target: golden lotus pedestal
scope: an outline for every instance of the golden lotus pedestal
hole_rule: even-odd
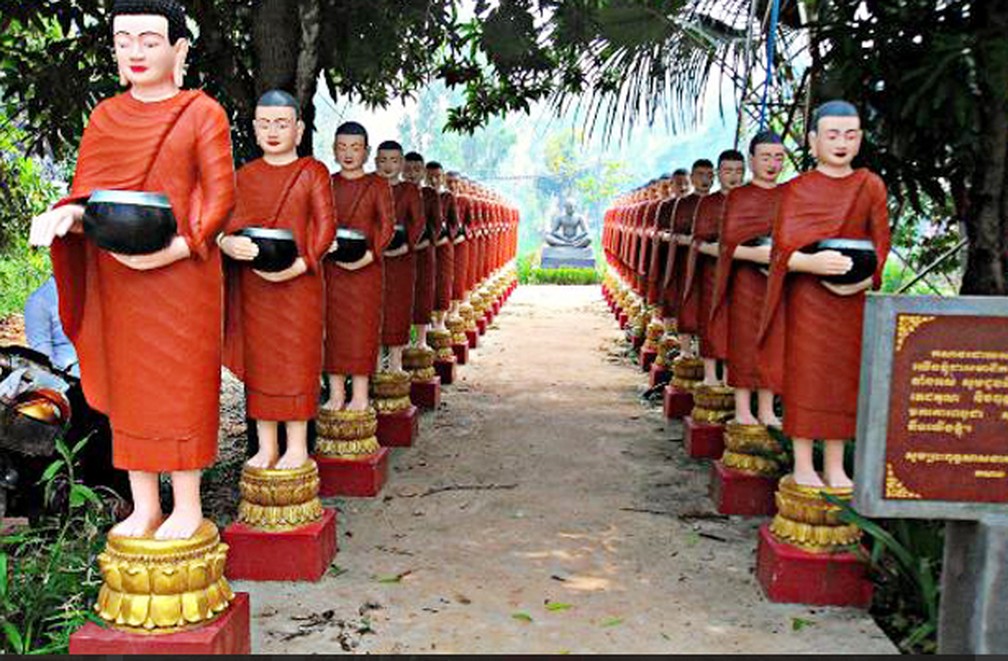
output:
[[[659,353],[659,342],[664,332],[664,323],[652,319],[646,328],[644,340],[640,353],[640,365],[643,371],[649,372],[653,364],[655,363]]]
[[[691,413],[694,405],[693,392],[703,379],[703,363],[701,359],[680,356],[671,363],[672,378],[664,390],[663,401],[663,411],[666,419],[683,419]]]
[[[319,499],[320,481],[318,466],[310,460],[301,467],[294,469],[264,469],[245,466],[240,481],[241,498],[238,511],[238,520],[224,531],[223,536],[230,547],[226,571],[228,578],[261,581],[319,581],[336,555],[336,518],[334,510],[324,510]]]
[[[247,654],[251,652],[249,601],[247,593],[233,594],[224,576],[228,546],[222,542],[216,526],[205,519],[191,538],[180,540],[156,540],[150,537],[132,538],[109,535],[105,549],[97,558],[103,581],[94,610],[107,624],[107,628],[90,621],[69,637],[70,654],[120,655],[125,654]]]
[[[842,501],[850,501],[853,489],[802,486],[796,483],[790,474],[781,479],[776,496],[777,513],[772,522],[761,527],[757,553],[757,579],[770,600],[778,602],[867,608],[871,603],[873,585],[868,576],[867,553],[859,547],[862,532],[854,525],[843,522],[840,517],[841,507],[825,500],[824,493]]]
[[[410,399],[413,404],[422,409],[436,409],[440,402],[440,392],[441,380],[435,368],[436,352],[429,347],[411,346],[403,350],[403,366],[411,374]]]
[[[722,386],[708,386],[700,384],[693,391],[694,406],[690,414],[684,418],[684,446],[688,455],[692,458],[703,459],[719,459],[724,451],[724,422],[734,416],[734,389]]]
[[[476,349],[478,345],[478,341],[479,333],[475,309],[472,305],[471,298],[462,304],[459,310],[459,314],[465,322],[463,331],[469,349]]]
[[[782,449],[764,425],[745,425],[732,421],[726,424],[724,434],[724,453],[719,461],[713,463],[711,472],[710,495],[719,513],[748,516],[771,516],[776,512],[775,493],[781,468],[779,460]]]
[[[411,401],[412,382],[410,372],[400,371],[379,372],[373,375],[371,381],[371,389],[374,406],[377,412],[377,428],[376,435],[381,446],[386,447],[410,447],[414,444],[419,428],[418,409]]]
[[[452,336],[450,330],[428,330],[427,337],[428,343],[435,352],[434,367],[442,385],[451,385],[455,379],[456,356],[452,346]]]
[[[462,317],[458,315],[448,316],[445,324],[448,330],[451,334],[451,346],[457,365],[465,365],[468,361],[469,342],[466,332],[466,320]]]
[[[316,420],[317,438],[314,458],[318,464],[320,477],[320,493],[323,497],[342,496],[373,497],[379,493],[387,477],[388,465],[388,450],[380,446],[376,435],[378,426],[377,413],[373,407],[360,411],[320,409]]]

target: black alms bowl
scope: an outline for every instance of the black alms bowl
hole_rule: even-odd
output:
[[[743,246],[752,247],[761,247],[772,246],[772,240],[771,236],[763,235],[764,236],[759,236],[749,240],[742,243]]]
[[[395,225],[393,236],[387,250],[392,251],[397,250],[407,244],[407,235],[405,226],[401,225]]]
[[[364,257],[368,249],[368,245],[365,235],[360,231],[347,228],[338,228],[336,235],[338,244],[336,251],[329,255],[338,262],[349,264],[356,262]]]
[[[877,257],[873,243],[869,240],[847,239],[827,239],[802,248],[802,252],[812,254],[827,250],[837,251],[851,258],[853,263],[851,269],[845,274],[833,276],[824,276],[820,279],[831,283],[843,285],[859,283],[874,275],[877,265]]]
[[[125,255],[136,255],[153,253],[165,248],[177,233],[177,224],[169,200],[165,194],[133,191],[98,190],[93,192],[86,205],[83,220],[85,234],[100,248]]]
[[[257,256],[249,263],[252,268],[266,272],[277,272],[282,271],[290,267],[298,256],[298,250],[292,231],[285,229],[276,229],[253,227],[247,227],[235,232],[236,236],[248,237],[257,245],[259,250]]]

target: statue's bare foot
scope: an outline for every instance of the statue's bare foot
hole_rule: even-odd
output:
[[[708,387],[719,387],[722,385],[718,379],[714,378],[709,379],[705,378],[702,385]]]
[[[163,517],[161,511],[151,512],[147,512],[135,509],[129,516],[112,528],[109,534],[122,537],[130,537],[134,538],[143,537],[148,537],[161,525]]]
[[[275,468],[283,470],[290,470],[299,468],[309,461],[307,454],[304,450],[298,450],[288,449],[280,458],[276,463]]]
[[[750,412],[746,411],[740,413],[736,411],[735,422],[741,425],[757,425],[761,422]]]
[[[246,465],[254,468],[265,469],[271,468],[277,461],[277,455],[276,451],[269,451],[260,447],[258,452],[246,461]]]
[[[809,487],[825,487],[826,485],[818,473],[814,471],[806,472],[802,472],[794,471],[793,477],[796,484]]]
[[[853,482],[850,477],[843,473],[836,474],[838,475],[826,474],[826,481],[829,487],[834,488],[849,488],[853,487]]]
[[[778,429],[782,428],[782,422],[776,415],[770,414],[765,415],[760,415],[760,423],[768,427],[772,427]]]
[[[368,401],[366,400],[360,401],[356,400],[352,400],[345,406],[345,410],[352,411],[365,411],[368,407]]]
[[[176,508],[172,513],[156,531],[154,535],[155,539],[164,540],[185,539],[191,538],[202,522],[203,518],[202,511],[198,509],[184,509]]]
[[[341,398],[330,397],[322,406],[322,408],[332,411],[336,411],[341,410],[344,406],[344,400]]]

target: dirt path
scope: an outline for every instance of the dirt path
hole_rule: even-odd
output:
[[[361,652],[634,653],[740,652],[757,653],[890,653],[896,650],[864,612],[769,604],[752,577],[757,521],[719,519],[706,496],[707,466],[684,457],[678,426],[667,428],[661,412],[639,403],[645,379],[618,357],[618,333],[595,287],[525,287],[518,289],[454,387],[445,389],[442,410],[424,417],[418,446],[395,454],[389,483],[380,499],[336,501],[340,508],[338,568],[318,584],[235,584],[253,595],[253,650],[262,653]]]

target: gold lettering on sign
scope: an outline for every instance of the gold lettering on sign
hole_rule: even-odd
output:
[[[974,474],[977,478],[996,479],[1005,478],[1008,474],[1004,471],[980,470],[976,470]]]
[[[896,341],[896,352],[901,350],[906,339],[916,331],[921,326],[937,318],[932,316],[900,314],[897,318]]]
[[[904,485],[896,475],[892,463],[887,462],[886,470],[885,493],[886,498],[903,499],[922,499],[921,495],[911,490]]]

